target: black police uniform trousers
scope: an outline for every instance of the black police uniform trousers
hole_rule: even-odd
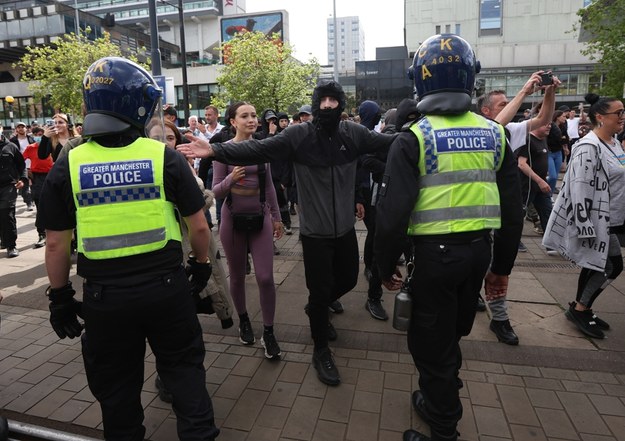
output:
[[[90,390],[101,405],[105,439],[109,441],[143,441],[145,433],[144,414],[141,399],[141,393],[144,382],[144,364],[147,338],[155,358],[157,371],[166,387],[173,395],[172,407],[177,417],[177,428],[179,439],[183,441],[212,441],[220,432],[215,426],[212,403],[206,389],[204,362],[205,351],[201,329],[189,289],[189,285],[183,267],[176,271],[137,286],[119,286],[119,281],[104,285],[86,281],[83,286],[83,314],[85,322],[85,330],[82,341],[83,357]]]
[[[462,361],[462,356],[459,344],[461,337],[470,334],[475,316],[477,299],[491,258],[490,238],[487,233],[456,239],[451,234],[448,239],[439,240],[425,237],[413,237],[415,252],[415,268],[411,282],[413,303],[412,317],[407,337],[409,349],[419,373],[419,385],[424,397],[433,440],[455,440],[457,422],[462,418],[462,407],[459,397],[460,380],[458,376]]]
[[[357,282],[359,266],[359,256],[357,240],[355,230],[353,229],[343,236],[336,238],[314,238],[302,235],[301,239],[304,261],[306,284],[309,291],[308,304],[308,315],[315,349],[321,349],[328,346],[328,308],[331,303],[353,289]]]
[[[18,192],[13,183],[0,186],[0,237],[2,245],[7,248],[16,248],[17,233],[16,212],[16,201]]]

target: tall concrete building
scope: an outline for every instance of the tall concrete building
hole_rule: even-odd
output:
[[[486,90],[502,89],[511,97],[518,92],[532,72],[540,69],[551,70],[564,82],[558,93],[558,104],[565,103],[571,106],[579,103],[587,92],[599,90],[603,77],[595,73],[595,63],[581,53],[584,46],[578,39],[578,33],[572,31],[574,24],[578,22],[577,11],[589,5],[592,0],[554,0],[548,1],[510,0],[405,0],[405,22],[406,44],[411,55],[416,51],[422,41],[434,34],[449,33],[460,35],[472,45],[483,69],[478,78],[478,94]]]
[[[365,39],[364,32],[360,24],[359,17],[352,16],[350,17],[337,17],[336,22],[337,28],[335,33],[333,18],[328,18],[327,23],[328,57],[328,64],[332,65],[336,64],[338,72],[342,73],[347,72],[354,72],[355,68],[355,61],[365,60]]]

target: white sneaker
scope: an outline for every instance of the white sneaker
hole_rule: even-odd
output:
[[[555,256],[559,255],[558,251],[550,248],[546,248],[546,253],[551,256]]]

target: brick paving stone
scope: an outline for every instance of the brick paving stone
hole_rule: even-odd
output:
[[[18,412],[25,412],[36,404],[41,400],[59,387],[67,379],[51,376],[42,381],[42,382],[31,387],[19,396],[6,405],[4,408]]]
[[[367,351],[366,359],[375,360],[385,362],[399,363],[399,354],[380,351]]]
[[[386,372],[384,378],[384,388],[388,389],[407,390],[411,390],[411,375],[407,374],[397,373],[390,373]]]
[[[557,394],[571,420],[579,432],[583,432],[604,435],[609,435],[609,430],[587,396],[585,394],[568,392],[557,392]]]
[[[248,345],[237,344],[227,345],[227,350],[224,354],[235,355],[245,356],[252,357],[258,357],[261,353],[262,349],[255,345],[248,346]]]
[[[390,362],[381,362],[380,370],[384,372],[399,373],[410,374],[414,373],[416,369],[414,365]]]
[[[289,416],[282,432],[283,438],[290,438],[300,440],[311,440],[314,432],[320,410],[323,403],[323,399],[311,397],[298,396],[292,408]]]
[[[414,365],[414,362],[412,356],[409,354],[399,354],[399,362],[402,363],[410,364]]]
[[[211,396],[211,398],[216,419],[221,420],[225,420],[228,416],[232,409],[236,403],[235,399],[219,397],[215,396]]]
[[[145,439],[150,439],[161,426],[165,422],[169,416],[171,412],[164,410],[151,407],[144,410],[144,414],[145,416],[143,424],[146,429]],[[177,433],[176,436],[177,439]]]
[[[366,369],[370,370],[379,371],[380,367],[380,362],[375,360],[357,359],[349,359],[348,366],[357,369],[362,369],[360,370]]]
[[[400,440],[402,439],[403,431],[398,432],[394,431],[385,430],[381,429],[378,436],[378,440],[382,441],[387,440]]]
[[[596,383],[613,384],[619,384],[619,380],[618,377],[611,373],[591,371],[576,371],[577,375],[582,382]]]
[[[328,387],[319,380],[317,376],[317,372],[311,364],[301,384],[299,394],[301,396],[306,396],[318,398],[324,398]]]
[[[8,331],[7,332],[4,337],[11,340],[17,340],[23,338],[29,338],[29,335],[37,331],[40,327],[36,325],[32,324],[28,324],[20,323],[20,325],[16,327],[12,330]]]
[[[78,373],[60,386],[60,389],[69,391],[74,392],[78,392],[87,386],[88,386],[86,374],[84,373]]]
[[[238,399],[246,388],[250,382],[250,378],[248,377],[233,375],[229,375],[222,384],[218,388],[214,395],[223,397],[227,398]]]
[[[511,438],[511,435],[508,428],[503,411],[499,408],[478,406],[473,406],[473,411],[480,439],[483,439],[481,435],[488,435],[496,437]]]
[[[527,426],[539,426],[540,423],[535,413],[529,398],[524,389],[521,387],[502,385],[497,385],[497,389],[506,416],[509,423]]]
[[[589,382],[584,382],[574,381],[562,380],[562,383],[566,391],[573,392],[577,392],[587,394],[603,394],[604,390],[600,384],[593,383]]]
[[[233,368],[241,358],[241,355],[222,353],[214,360],[211,366],[229,369]]]
[[[458,422],[457,430],[461,435],[460,440],[475,440],[479,439],[477,429],[475,418],[471,404],[469,399],[465,398],[460,398],[463,408],[463,415],[462,419]],[[413,421],[418,418],[416,411],[412,410]]]
[[[291,408],[297,397],[300,388],[299,384],[290,382],[277,381],[269,395],[266,403],[269,405]]]
[[[498,384],[523,387],[524,385],[523,379],[521,377],[505,374],[486,373],[485,376],[488,383]]]
[[[538,417],[541,422],[541,425],[545,434],[549,438],[558,438],[572,440],[577,440],[578,438],[575,428],[565,411],[552,409],[537,408],[536,411]]]
[[[486,374],[483,372],[470,371],[466,370],[461,370],[459,376],[463,381],[487,382],[486,381]]]
[[[304,363],[311,363],[312,359],[312,357],[311,353],[306,353],[308,352],[301,353],[289,352],[285,354],[283,354],[283,361],[295,362]]]
[[[575,381],[579,381],[579,377],[577,375],[576,371],[572,370],[564,369],[560,369],[544,367],[539,368],[543,377],[546,378]]]
[[[384,386],[384,373],[381,372],[368,370],[364,369],[359,371],[358,381],[356,385],[356,389],[365,391],[382,393]]]
[[[256,420],[255,425],[256,426],[275,429],[282,429],[289,415],[290,409],[283,407],[267,405],[264,405],[261,410]]]
[[[88,407],[77,417],[74,419],[73,423],[79,425],[87,427],[94,428],[98,427],[102,422],[101,410],[100,406],[98,402],[91,402],[93,403],[88,403]]]
[[[244,439],[258,441],[280,441],[281,429],[277,429],[265,427],[259,425],[255,425],[249,433],[246,438],[242,438]],[[223,439],[222,435],[219,436],[219,441]]]
[[[74,398],[82,401],[95,402],[95,398],[92,394],[88,387],[85,387],[79,392],[75,394]]]
[[[249,384],[249,388],[267,391],[271,391],[284,366],[284,363],[265,359],[256,371]]]
[[[467,369],[471,371],[485,372],[498,373],[504,373],[502,364],[489,362],[472,360],[466,360]]]
[[[29,373],[30,371],[22,369],[13,368],[8,370],[0,375],[0,386],[7,386],[12,384],[17,381],[23,376]]]
[[[625,440],[625,417],[609,416],[604,416],[604,420],[611,430],[613,435],[614,435],[615,439],[620,441]]]
[[[58,421],[67,422],[71,422],[89,407],[91,403],[74,399],[70,399],[54,411],[49,417],[49,419]]]
[[[510,424],[510,430],[512,434],[512,438],[516,441],[547,441],[547,438],[542,429],[543,428],[532,426],[514,424]]]
[[[621,397],[625,397],[625,385],[621,386],[622,385],[606,385],[605,384],[604,389],[608,395]]]
[[[206,370],[206,379],[207,383],[222,384],[225,380],[229,374],[229,370],[224,368],[211,367]]]
[[[604,415],[625,416],[625,405],[619,398],[600,395],[595,395],[589,394],[588,397],[594,406],[597,410],[599,414]]]
[[[341,386],[328,388],[319,416],[320,419],[332,421],[340,423],[347,423],[349,417],[349,413],[352,406],[352,401],[354,396],[355,386],[347,384],[341,384]]]
[[[501,403],[499,399],[495,385],[487,383],[478,383],[470,381],[465,382],[465,388],[469,391],[469,396],[473,405],[496,407],[501,407]]]
[[[32,384],[36,384],[40,382],[46,378],[50,376],[62,366],[61,364],[51,363],[45,363],[32,370],[26,375],[21,378],[21,381]]]
[[[511,375],[526,377],[541,377],[541,373],[539,368],[534,366],[514,365],[502,365],[505,373]]]
[[[344,384],[356,385],[358,380],[359,372],[361,372],[357,369],[348,367],[341,367],[339,371],[341,379],[341,383]]]
[[[81,350],[70,349],[68,348],[63,351],[50,359],[50,362],[64,364],[66,364],[76,360],[82,363],[82,354]]]
[[[79,373],[84,373],[84,364],[81,358],[79,361],[73,361],[62,365],[58,370],[54,372],[55,376],[66,378],[71,378]]]
[[[605,436],[593,434],[580,433],[580,438],[584,441],[618,441],[613,437],[609,436]]]
[[[330,421],[320,420],[317,424],[312,438],[316,441],[333,441],[340,440],[344,439],[346,430],[347,428],[347,424]]]
[[[565,389],[559,380],[551,379],[540,378],[528,377],[523,377],[526,387],[530,388],[545,389],[557,391],[561,391]]]
[[[171,417],[166,418],[151,436],[150,439],[152,441],[169,441],[178,439],[177,433],[176,426],[176,421],[175,417]],[[223,439],[220,436],[220,441]]]
[[[20,358],[26,359],[32,356],[46,348],[46,346],[43,346],[32,343],[31,343],[26,346],[18,351],[13,353],[13,356]]]
[[[379,425],[378,416],[370,413],[357,411],[352,411],[350,417],[347,428],[346,440],[361,441],[374,441],[378,440],[378,431]]]
[[[534,408],[535,407],[541,407],[553,409],[563,409],[562,405],[559,400],[558,397],[554,391],[552,391],[541,389],[526,388],[526,392]]]
[[[248,431],[252,428],[260,412],[269,393],[264,391],[259,390],[247,389],[243,393],[240,399],[236,403],[224,422],[224,427],[228,427]]]
[[[252,357],[241,357],[235,366],[231,369],[231,374],[242,376],[252,377],[260,365],[263,359]]]
[[[286,382],[297,383],[301,383],[305,376],[308,370],[310,365],[306,363],[287,362],[284,367],[278,378],[279,381]]]
[[[380,413],[382,397],[382,393],[377,393],[364,391],[360,391],[356,390],[354,394],[352,409],[353,410],[375,413]]]
[[[410,403],[411,392],[407,391],[384,390],[382,396],[382,410],[380,414],[380,428],[395,431],[401,431],[405,430],[410,426],[412,409]]]
[[[48,417],[66,402],[71,399],[74,394],[71,391],[55,390],[28,410],[27,414],[44,418]],[[84,408],[74,416],[74,418],[84,411],[91,403],[83,402]]]
[[[54,357],[64,350],[66,348],[62,345],[58,343],[51,346],[47,347],[33,356],[25,360],[16,367],[24,369],[32,370],[40,366],[45,363],[50,361],[50,359]]]

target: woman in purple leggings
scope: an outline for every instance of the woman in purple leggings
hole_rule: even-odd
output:
[[[264,173],[261,166],[233,166],[214,161],[213,190],[216,198],[225,198],[221,211],[220,238],[226,255],[230,276],[230,292],[240,320],[239,331],[240,341],[248,346],[255,342],[254,333],[247,313],[245,292],[246,260],[248,249],[252,257],[259,291],[264,327],[261,342],[265,349],[265,356],[270,359],[280,359],[281,352],[273,332],[276,299],[273,275],[273,237],[280,238],[283,232],[279,209],[268,163],[264,165]],[[227,117],[236,133],[232,143],[252,138],[257,128],[257,115],[254,107],[248,103],[238,102],[229,107]],[[257,214],[263,212],[262,229],[248,231],[235,228],[233,215],[244,213]],[[261,188],[259,177],[264,181],[264,199],[260,196]]]

